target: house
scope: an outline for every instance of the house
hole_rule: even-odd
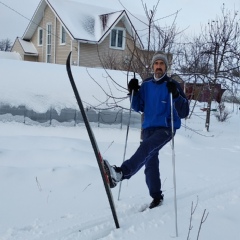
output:
[[[188,82],[183,80],[179,75],[174,73],[170,76],[179,83],[184,91],[184,92],[189,100],[196,100],[200,102],[208,102],[209,98],[210,99],[212,87],[213,89],[214,87],[212,99],[213,100],[219,103],[221,102],[222,96],[226,89],[222,89],[222,88],[221,84],[218,84],[210,85],[207,83],[203,83],[202,81],[196,82]]]
[[[221,102],[222,96],[226,89],[222,89],[221,84],[215,84],[211,86],[209,84],[205,83],[185,83],[185,85],[184,87],[186,95],[189,100],[196,100],[200,102],[208,102],[209,98],[210,100],[211,92],[212,88],[214,88],[213,93],[212,100],[214,100],[219,103]]]
[[[23,60],[60,64],[65,64],[67,56],[72,50],[72,65],[91,67],[103,67],[114,69],[127,69],[124,65],[128,65],[130,60],[132,51],[144,51],[144,39],[147,35],[146,33],[147,29],[145,24],[126,12],[125,10],[113,10],[102,7],[90,5],[78,1],[62,0],[41,0],[22,38],[17,38],[14,43],[11,51],[20,53]]]

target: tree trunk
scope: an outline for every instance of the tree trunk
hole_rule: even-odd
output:
[[[207,105],[207,109],[206,118],[205,127],[207,131],[209,131],[210,123],[210,122],[211,106],[214,94],[215,88],[215,84],[213,84],[210,89],[210,94]]]
[[[206,118],[205,127],[207,131],[209,131],[210,123],[210,119],[211,105],[211,101],[212,103],[211,98],[207,105]]]

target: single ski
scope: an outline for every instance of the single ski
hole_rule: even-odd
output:
[[[88,134],[95,154],[101,174],[102,178],[105,188],[109,202],[114,220],[116,227],[116,228],[120,228],[118,220],[114,203],[112,195],[109,184],[109,180],[103,166],[103,159],[100,152],[96,141],[91,127],[88,120],[87,116],[85,112],[83,104],[79,94],[72,74],[70,61],[71,57],[71,52],[70,52],[67,59],[66,63],[66,67],[69,79],[71,83],[76,99],[82,115]]]

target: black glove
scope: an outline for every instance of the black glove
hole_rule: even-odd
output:
[[[134,93],[138,92],[138,91],[140,87],[138,81],[138,79],[134,78],[130,80],[128,84],[128,90],[130,94],[131,94],[134,89]]]
[[[171,93],[172,93],[173,98],[177,98],[179,96],[179,92],[177,88],[177,86],[174,82],[170,81],[168,81],[167,84],[168,92]]]

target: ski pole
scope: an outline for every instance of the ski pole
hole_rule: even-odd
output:
[[[173,171],[173,175],[174,191],[174,200],[175,216],[175,223],[176,237],[178,237],[178,232],[177,215],[177,205],[176,188],[176,181],[175,164],[175,158],[174,141],[174,127],[173,110],[173,100],[172,91],[170,94],[171,113],[171,124],[172,140],[172,159]]]
[[[132,90],[130,104],[129,116],[127,125],[127,129],[125,142],[124,151],[123,158],[123,162],[125,161],[125,157],[126,153],[127,143],[129,130],[131,117],[131,112],[132,102],[134,91],[135,90]],[[118,200],[120,200],[120,196],[121,190],[122,181],[121,180],[119,187]]]

